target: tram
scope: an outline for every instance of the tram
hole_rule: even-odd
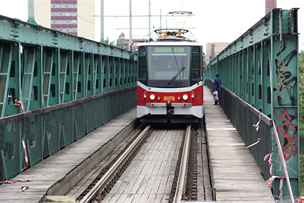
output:
[[[138,78],[136,91],[137,103],[137,117],[141,122],[150,123],[185,123],[200,122],[204,121],[203,94],[203,84],[202,80],[203,62],[203,55],[202,46],[195,41],[187,38],[186,34],[190,31],[186,29],[159,29],[154,31],[158,35],[157,40],[138,44]]]

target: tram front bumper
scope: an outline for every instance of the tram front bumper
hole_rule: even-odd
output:
[[[140,118],[147,115],[190,115],[194,116],[198,118],[203,118],[203,106],[194,106],[193,107],[191,103],[173,103],[169,104],[163,103],[151,103],[144,106],[137,106],[137,118]]]

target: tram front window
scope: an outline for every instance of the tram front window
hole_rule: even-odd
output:
[[[180,47],[176,46],[174,47],[164,46],[159,47],[148,47],[148,84],[152,86],[159,87],[184,87],[189,85],[190,73],[190,47]]]

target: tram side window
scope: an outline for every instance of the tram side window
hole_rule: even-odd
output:
[[[138,63],[138,76],[140,81],[146,83],[147,81],[148,76],[147,57],[147,51],[146,47],[141,47],[139,48]]]
[[[201,69],[202,57],[201,48],[199,47],[192,47],[191,56],[191,85],[200,81],[201,79]]]

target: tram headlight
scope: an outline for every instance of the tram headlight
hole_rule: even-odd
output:
[[[184,94],[182,97],[182,99],[185,101],[189,99],[187,98],[189,98],[187,94]]]
[[[156,96],[153,94],[152,94],[149,96],[150,100],[153,100],[151,101],[155,100]]]

